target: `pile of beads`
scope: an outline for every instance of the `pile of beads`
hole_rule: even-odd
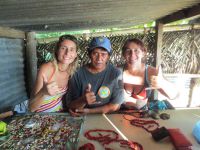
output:
[[[48,150],[53,149],[66,149],[67,142],[71,143],[76,144],[78,138],[81,125],[83,121],[84,120],[79,120],[77,119],[76,121],[70,122],[69,116],[63,115],[38,114],[33,114],[35,115],[30,115],[22,116],[18,117],[9,123],[8,127],[8,131],[10,135],[9,141],[5,142],[5,144],[0,144],[0,149],[11,149],[15,150],[22,149],[44,149]]]

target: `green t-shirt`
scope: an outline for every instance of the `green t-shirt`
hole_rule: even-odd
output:
[[[101,72],[99,73],[94,74],[90,72],[86,69],[86,66],[79,68],[69,82],[69,98],[71,101],[75,100],[83,95],[88,84],[90,83],[91,85],[91,90],[95,93],[96,97],[96,103],[91,105],[87,105],[86,107],[89,108],[93,108],[97,107],[102,106],[109,103],[116,104],[122,104],[124,100],[123,86],[122,79],[122,72],[117,68],[110,64],[107,64],[106,68]]]

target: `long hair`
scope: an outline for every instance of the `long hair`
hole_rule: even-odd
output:
[[[76,39],[77,38],[71,35],[63,35],[61,36],[60,36],[55,48],[54,59],[54,61],[53,62],[56,68],[56,71],[58,71],[58,52],[60,48],[61,44],[64,40],[68,40],[73,41],[76,45],[76,52],[78,48],[78,40]],[[78,55],[71,64],[69,64],[67,71],[70,77],[72,77],[72,76],[75,72],[78,65]]]

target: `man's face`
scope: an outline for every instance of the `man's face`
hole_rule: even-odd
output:
[[[96,48],[91,52],[90,56],[91,62],[94,68],[99,70],[100,68],[100,70],[105,68],[106,67],[106,63],[108,62],[110,56],[109,55],[107,51],[102,48]]]

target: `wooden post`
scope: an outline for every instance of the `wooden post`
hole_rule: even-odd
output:
[[[156,57],[154,58],[156,58],[156,62],[155,67],[159,67],[157,66],[161,64],[161,53],[162,47],[163,33],[163,24],[157,21],[156,20],[156,25],[155,30],[156,34],[155,38],[156,36],[156,52],[155,53]]]
[[[192,76],[190,80],[190,85],[189,94],[187,107],[191,107],[193,94],[194,88],[195,88],[196,78],[192,78]]]
[[[26,33],[26,39],[27,39],[25,56],[26,58],[25,57],[26,65],[26,73],[27,89],[28,87],[27,91],[29,96],[30,96],[32,90],[36,79],[37,71],[37,59],[36,44],[37,44],[36,41],[35,32],[30,32]]]
[[[161,22],[157,21],[156,20],[156,25],[155,30],[156,34],[155,38],[156,38],[155,42],[156,40],[156,47],[155,56],[156,60],[154,66],[154,67],[158,67],[161,63],[162,62],[161,59],[162,41],[163,39],[163,24]],[[156,91],[154,91],[153,99],[158,99],[158,92]]]

